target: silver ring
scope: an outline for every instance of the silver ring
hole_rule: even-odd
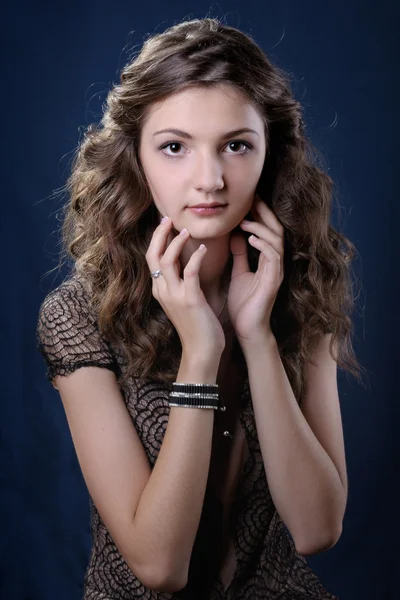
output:
[[[157,271],[151,273],[151,277],[158,278],[161,274],[162,276],[162,274],[161,270],[157,270]]]

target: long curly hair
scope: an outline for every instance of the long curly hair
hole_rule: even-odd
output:
[[[87,127],[73,158],[71,173],[64,188],[68,194],[62,225],[62,258],[72,258],[75,271],[82,274],[90,283],[91,301],[97,312],[99,331],[126,357],[127,370],[120,383],[138,375],[169,383],[176,379],[182,350],[177,332],[152,293],[152,284],[145,255],[158,221],[158,214],[140,162],[138,152],[141,130],[149,106],[175,92],[195,86],[208,87],[228,82],[246,94],[259,111],[264,121],[267,141],[265,161],[257,188],[258,195],[273,211],[285,229],[284,279],[277,295],[271,317],[271,328],[277,340],[281,358],[296,398],[300,404],[305,388],[303,365],[305,360],[311,360],[312,347],[324,333],[331,332],[330,351],[338,366],[360,380],[363,369],[356,359],[351,340],[353,329],[351,314],[355,303],[350,267],[355,251],[353,244],[329,223],[332,204],[332,180],[318,164],[319,153],[306,136],[300,103],[293,98],[289,76],[273,64],[250,36],[212,17],[181,22],[148,38],[139,52],[121,71],[120,80],[108,93],[101,121]],[[249,246],[249,265],[254,273],[257,268],[259,250]],[[237,353],[245,370],[243,354]]]

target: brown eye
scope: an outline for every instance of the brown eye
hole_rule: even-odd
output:
[[[250,144],[249,144],[246,142],[237,140],[229,143],[228,146],[240,145],[245,146],[245,151],[243,152],[234,152],[235,154],[239,154],[244,155],[248,153],[251,148]]]
[[[175,147],[175,150],[177,146],[181,148],[182,144],[178,142],[168,142],[160,147],[160,149],[163,153],[165,156],[174,158],[174,156],[170,154],[165,153],[164,150],[166,148],[171,147]],[[173,154],[177,154],[175,151]]]
[[[162,145],[159,149],[167,158],[179,158],[180,155],[179,150],[183,145],[182,143],[175,141],[171,141]],[[234,140],[229,142],[226,147],[239,146],[243,146],[245,147],[244,151],[238,152],[239,151],[228,152],[228,154],[237,154],[241,156],[248,154],[252,147],[248,142],[241,140]],[[168,153],[163,150],[169,148],[173,153]]]

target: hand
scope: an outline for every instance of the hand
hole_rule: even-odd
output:
[[[158,225],[153,234],[146,255],[146,259],[151,273],[161,269],[161,275],[157,278],[152,277],[152,293],[157,300],[176,329],[182,344],[183,349],[212,359],[221,354],[225,346],[225,335],[221,325],[207,301],[201,289],[199,279],[199,270],[207,249],[198,248],[192,255],[183,271],[183,280],[180,276],[181,267],[179,256],[185,243],[190,237],[188,230],[182,230],[179,234],[174,236],[171,230],[172,222],[169,218],[167,221]]]
[[[263,333],[272,334],[270,326],[270,319],[273,306],[279,289],[284,277],[283,257],[284,253],[284,228],[270,208],[256,195],[251,211],[255,220],[240,225],[242,229],[258,236],[253,242],[249,237],[249,242],[260,251],[257,271],[254,273],[250,271],[248,260],[246,237],[240,233],[232,233],[230,240],[230,248],[233,255],[233,264],[230,285],[228,293],[228,309],[231,321],[240,343],[247,343]]]

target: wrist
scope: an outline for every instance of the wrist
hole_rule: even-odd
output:
[[[208,383],[213,384],[216,382],[221,355],[221,353],[212,353],[208,350],[203,352],[199,350],[183,350],[179,370],[178,372],[176,382],[195,383]]]
[[[238,338],[244,355],[252,354],[261,352],[277,346],[277,341],[271,329],[266,329],[260,330],[252,336],[246,339],[242,338]]]

